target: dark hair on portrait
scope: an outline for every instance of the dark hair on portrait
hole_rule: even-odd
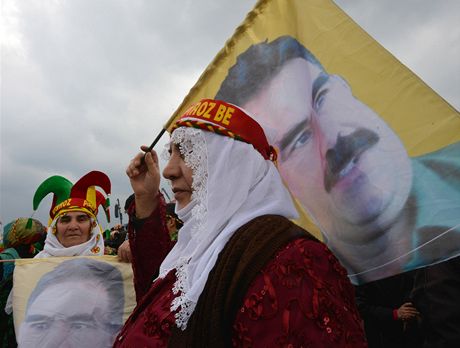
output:
[[[289,36],[282,36],[271,42],[265,41],[251,46],[244,52],[238,56],[236,64],[230,68],[228,74],[222,83],[219,90],[214,98],[241,106],[249,100],[276,75],[286,62],[296,58],[301,58],[317,66],[324,71],[323,67],[313,54],[294,38]]]
[[[117,332],[123,323],[124,301],[124,284],[121,272],[115,267],[106,262],[103,262],[88,258],[76,258],[61,263],[53,270],[41,277],[31,294],[28,301],[26,311],[26,315],[31,305],[39,295],[49,287],[60,283],[71,282],[79,283],[83,281],[90,284],[91,290],[100,287],[106,290],[109,300],[109,306],[108,311],[104,316],[109,321],[104,323],[109,332]]]

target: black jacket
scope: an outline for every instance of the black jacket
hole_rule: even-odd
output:
[[[418,270],[415,277],[414,289],[412,295],[414,303],[422,315],[423,321],[423,328],[426,338],[424,348],[451,347],[460,347],[460,256],[447,261]]]
[[[356,287],[356,298],[359,311],[364,321],[367,340],[370,348],[397,347],[421,347],[420,333],[416,331],[419,324],[415,321],[404,324],[399,320],[395,320],[392,312],[403,304],[411,301],[409,297],[413,288],[414,276],[414,271],[400,274],[387,278],[367,283]]]

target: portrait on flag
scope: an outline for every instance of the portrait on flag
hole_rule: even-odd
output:
[[[209,96],[240,106],[261,123],[271,143],[278,151],[278,168],[297,205],[300,217],[296,222],[322,238],[346,268],[353,283],[361,284],[450,259],[460,255],[460,118],[458,112],[365,32],[331,1],[294,1],[273,0],[259,2],[207,68],[172,117],[182,114],[191,102]]]
[[[266,41],[253,45],[239,56],[218,91],[216,98],[242,106],[261,123],[271,142],[278,150],[278,167],[288,187],[320,228],[329,246],[351,273],[364,271],[376,265],[368,263],[377,256],[378,260],[397,261],[373,272],[369,277],[363,273],[362,280],[374,279],[443,260],[446,255],[456,256],[460,250],[460,230],[459,221],[460,201],[460,143],[453,144],[438,151],[411,159],[398,136],[379,115],[354,96],[350,85],[339,75],[329,74],[311,52],[291,36],[283,36],[271,42]],[[437,214],[432,214],[426,209],[436,202]],[[453,226],[453,232],[442,235]],[[420,250],[404,255],[420,246]]]
[[[63,346],[74,347],[111,347],[115,337],[126,319],[134,307],[135,303],[131,269],[130,265],[117,262],[115,257],[74,257],[72,258],[56,258],[25,260],[19,260],[16,266],[14,278],[13,305],[16,335],[19,347],[59,347]]]

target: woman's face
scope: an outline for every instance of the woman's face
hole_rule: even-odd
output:
[[[192,176],[193,174],[192,169],[187,166],[177,144],[171,144],[169,152],[170,154],[170,158],[166,166],[163,171],[163,176],[171,182],[171,186],[179,209],[183,208],[189,204],[192,198],[192,183],[193,181]]]
[[[59,242],[66,248],[81,244],[86,242],[90,239],[91,225],[91,220],[89,216],[85,213],[80,211],[73,211],[71,212],[66,212],[63,216],[59,217],[56,226],[57,227],[56,236]]]

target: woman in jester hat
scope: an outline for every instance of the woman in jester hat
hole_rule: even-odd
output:
[[[109,199],[96,189],[96,185],[103,189],[106,195],[110,195],[111,189],[111,184],[107,175],[99,171],[91,171],[85,175],[74,184],[62,176],[53,176],[45,180],[36,190],[33,200],[33,207],[36,211],[42,199],[50,193],[54,193],[51,209],[44,249],[36,257],[36,258],[91,255],[95,256],[104,254],[104,244],[102,230],[97,221],[98,208],[101,204],[104,209],[108,221],[110,221],[109,209]]]
[[[325,245],[289,220],[297,214],[290,196],[282,181],[274,163],[276,152],[268,143],[261,126],[242,109],[222,101],[206,99],[193,106],[174,124],[166,155],[168,160],[162,176],[170,180],[176,201],[176,213],[183,222],[176,244],[171,243],[166,225],[165,201],[159,191],[160,173],[157,154],[146,147],[140,148],[148,153],[138,153],[126,169],[136,199],[128,210],[130,218],[128,231],[137,300],[137,305],[115,342],[114,347],[270,347],[274,346],[349,347],[366,347],[365,336],[355,302],[353,288],[343,268]]]
[[[97,221],[97,214],[99,205],[103,206],[108,220],[110,219],[109,210],[109,200],[100,192],[96,190],[96,186],[101,187],[108,196],[111,192],[111,183],[107,175],[99,171],[91,171],[85,175],[74,184],[62,176],[53,176],[45,180],[37,189],[34,195],[33,202],[34,211],[36,211],[42,199],[50,193],[54,193],[50,214],[44,248],[34,258],[83,256],[99,256],[104,255],[104,244],[102,230]],[[13,301],[11,292],[6,303],[5,312],[11,314],[13,310]]]

